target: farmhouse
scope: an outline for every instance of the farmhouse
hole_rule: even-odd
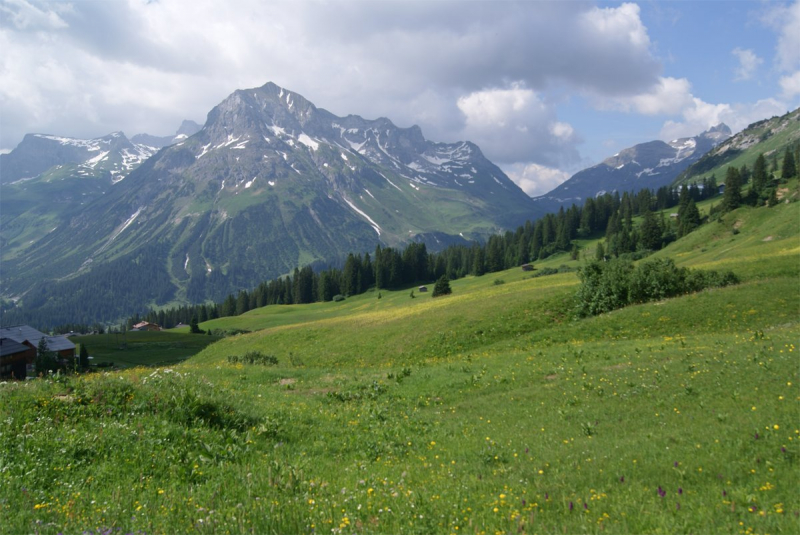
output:
[[[24,379],[27,374],[27,366],[33,363],[36,355],[36,349],[28,345],[17,342],[9,338],[0,338],[0,378]]]
[[[527,263],[520,266],[522,270],[527,272],[532,271],[535,269],[533,265],[534,264]]]
[[[19,325],[11,327],[0,328],[0,338],[6,339],[28,347],[32,352],[32,357],[25,356],[26,362],[26,367],[32,367],[40,340],[44,338],[47,344],[48,349],[56,353],[59,360],[66,360],[71,362],[75,357],[75,345],[64,336],[48,336],[41,332],[27,325]],[[22,378],[26,375],[17,376],[19,369],[15,367],[14,376]],[[5,355],[2,360],[4,369],[6,362]],[[9,364],[11,366],[12,357],[8,356]],[[14,357],[15,359],[24,357]],[[21,366],[17,363],[17,367]]]
[[[426,286],[419,286],[418,291],[421,293],[427,292],[428,290]]]
[[[161,329],[159,325],[153,323],[145,322],[141,322],[134,325],[131,330],[134,331],[160,331]]]

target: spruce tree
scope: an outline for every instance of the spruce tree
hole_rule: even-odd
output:
[[[432,297],[437,297],[439,296],[451,294],[452,290],[449,283],[449,280],[445,274],[439,278],[435,284],[433,292]]]
[[[797,175],[796,164],[792,150],[787,148],[784,155],[781,176],[782,180],[787,180],[796,176]]]
[[[683,210],[679,212],[678,219],[678,237],[683,237],[689,233],[700,225],[700,214],[694,200],[690,200],[687,206]]]
[[[760,154],[755,162],[753,170],[753,189],[759,194],[763,191],[767,184],[767,163],[763,153]]]
[[[595,255],[595,259],[598,261],[603,261],[605,258],[605,250],[603,245],[602,242],[598,241],[596,248]]]
[[[648,210],[644,212],[644,219],[639,230],[641,237],[641,243],[645,249],[654,250],[660,250],[662,243],[662,230],[656,218],[652,212]]]
[[[740,206],[742,201],[741,188],[741,180],[739,170],[730,165],[727,170],[722,206],[723,212],[728,212],[734,210]]]

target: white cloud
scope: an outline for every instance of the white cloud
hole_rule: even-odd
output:
[[[516,82],[507,88],[487,89],[473,92],[458,99],[457,105],[464,117],[465,124],[460,137],[475,141],[490,158],[501,163],[532,161],[551,166],[558,166],[574,163],[579,157],[576,147],[579,138],[570,124],[558,120],[553,107],[549,105],[535,92]]]
[[[800,67],[800,25],[800,0],[788,6],[773,6],[766,12],[765,21],[776,29],[778,33],[778,40],[776,48],[776,62],[779,69],[785,72],[793,71]]]
[[[581,24],[592,33],[605,36],[604,42],[611,40],[624,44],[641,52],[648,53],[650,41],[647,31],[640,18],[640,9],[638,5],[633,3],[625,3],[615,8],[603,8],[595,7],[581,15]]]
[[[33,5],[26,0],[5,0],[3,4],[0,4],[0,21],[4,25],[9,23],[19,30],[55,30],[66,28],[67,24],[59,15],[58,11],[69,11],[72,7],[68,4],[54,5],[52,9],[41,9]]]
[[[550,132],[555,136],[560,139],[569,140],[573,137],[575,132],[573,128],[570,124],[556,121],[550,125]]]
[[[787,111],[786,104],[771,98],[760,100],[753,104],[747,103],[731,104],[712,104],[705,102],[695,97],[691,106],[682,111],[682,121],[667,120],[661,131],[661,138],[665,140],[693,136],[721,123],[728,125],[734,133],[740,131],[750,124],[765,118],[783,114]]]
[[[533,197],[543,195],[551,191],[572,176],[568,172],[553,168],[531,163],[525,164],[519,163],[503,166],[504,172],[528,195]]]
[[[618,97],[600,97],[596,95],[590,97],[598,109],[640,113],[644,115],[671,115],[679,113],[692,104],[691,83],[685,78],[659,77],[656,83],[643,92],[633,95]]]
[[[740,81],[751,80],[759,66],[763,63],[763,59],[759,58],[751,49],[744,49],[737,47],[731,53],[736,56],[739,61],[739,65],[735,70],[735,80]]]
[[[779,83],[781,87],[784,98],[790,99],[800,94],[800,70],[799,70],[793,74],[781,77]]]
[[[575,159],[577,132],[560,127],[550,96],[553,87],[579,88],[600,95],[612,96],[644,91],[656,81],[661,64],[651,55],[651,43],[635,3],[601,9],[588,2],[420,2],[343,0],[335,2],[271,2],[239,0],[233,6],[213,0],[62,2],[57,0],[0,0],[0,73],[0,111],[3,117],[0,147],[14,147],[27,132],[38,131],[78,137],[94,137],[116,130],[167,135],[185,118],[202,122],[207,112],[235,89],[260,86],[271,80],[340,115],[352,113],[371,118],[385,115],[402,127],[418,123],[428,138],[450,142],[479,132],[479,121],[489,121],[498,140],[476,139],[490,159],[519,158],[548,165]],[[486,88],[501,88],[512,93],[495,95],[481,105],[475,101]],[[508,128],[493,120],[500,116]],[[519,82],[516,93],[510,82]],[[510,139],[515,130],[521,139]]]
[[[457,104],[459,108],[465,115],[468,128],[503,128],[522,113],[532,109],[539,112],[544,111],[544,107],[533,91],[522,87],[518,84],[514,84],[510,89],[494,89],[474,92],[466,96],[459,98]]]

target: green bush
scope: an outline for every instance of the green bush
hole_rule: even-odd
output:
[[[232,364],[239,364],[237,363],[253,365],[273,366],[280,364],[276,356],[264,354],[258,351],[249,351],[243,356],[232,355],[227,357],[228,362]]]
[[[579,270],[581,284],[575,297],[578,316],[583,317],[601,314],[633,304],[668,298],[705,289],[711,287],[721,287],[738,283],[738,279],[732,272],[700,271],[677,267],[672,259],[658,259],[642,263],[635,270],[631,261],[627,259],[619,258],[608,262],[592,261]]]
[[[334,296],[333,296],[332,300],[335,302],[340,302],[344,300],[345,300],[345,296],[341,295],[342,294],[338,294]]]

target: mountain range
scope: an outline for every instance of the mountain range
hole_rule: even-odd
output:
[[[114,139],[139,148],[117,133],[83,145],[68,139],[33,134],[3,159],[3,296],[21,299],[24,308],[50,306],[77,311],[76,301],[100,280],[118,281],[117,293],[125,275],[132,281],[146,274],[147,283],[136,291],[137,306],[214,299],[291,271],[299,265],[337,263],[349,252],[370,252],[377,244],[396,246],[412,241],[424,241],[434,247],[482,238],[540,216],[532,200],[470,141],[449,144],[427,141],[418,127],[400,128],[387,119],[367,120],[354,115],[339,117],[317,107],[298,94],[269,83],[259,88],[238,90],[209,112],[204,128],[145,159],[146,149],[134,170],[115,160],[133,149],[110,150]],[[25,201],[33,183],[52,184],[63,180],[72,183],[62,200],[70,209],[48,211],[47,219],[33,232]],[[51,152],[66,151],[80,163],[43,168],[58,158],[45,159],[38,168],[24,163],[32,145],[45,143]],[[78,194],[89,200],[76,204]],[[16,209],[6,210],[7,198]],[[92,184],[93,194],[84,192]]]
[[[561,206],[567,207],[572,204],[581,205],[588,198],[613,192],[637,191],[643,189],[657,190],[659,187],[671,185],[681,173],[714,147],[731,136],[731,129],[726,124],[720,124],[697,136],[672,140],[668,142],[657,140],[639,144],[623,150],[600,163],[579,172],[547,194],[534,199],[538,206],[547,212],[556,211]]]
[[[771,135],[778,145],[786,137],[784,120],[762,122],[733,138],[724,124],[697,136],[666,142],[656,141],[635,145],[576,175],[546,195],[532,200],[471,142],[439,143],[425,139],[419,127],[399,128],[386,118],[370,120],[354,115],[338,117],[291,91],[269,82],[262,87],[236,91],[210,111],[203,127],[185,120],[174,136],[135,135],[129,140],[120,131],[91,141],[41,134],[28,134],[13,152],[0,156],[0,262],[0,305],[17,313],[15,317],[42,324],[109,322],[147,307],[215,300],[304,266],[338,265],[348,253],[371,252],[376,245],[398,247],[412,241],[424,242],[432,249],[479,240],[606,192],[659,188],[717,162],[721,158],[734,158],[750,138],[724,151],[733,140],[755,135],[760,143]]]

